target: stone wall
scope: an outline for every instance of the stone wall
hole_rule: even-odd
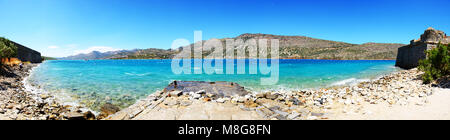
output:
[[[42,58],[40,53],[36,51],[24,46],[14,42],[16,45],[18,49],[17,52],[17,58],[23,62],[27,62],[28,61],[32,63],[40,63],[42,62]]]
[[[448,44],[450,39],[448,38],[444,32],[437,30],[434,29],[430,27],[421,35],[420,39],[414,40],[411,41],[410,45],[404,46],[399,48],[397,56],[396,65],[397,66],[401,68],[408,69],[414,68],[418,66],[419,60],[425,59],[426,57],[426,53],[425,51],[436,47],[438,43],[447,44]]]

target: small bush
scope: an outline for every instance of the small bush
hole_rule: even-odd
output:
[[[423,71],[425,72],[422,77],[423,82],[425,83],[429,83],[435,80],[448,75],[450,74],[450,55],[448,47],[448,45],[444,45],[440,44],[437,47],[430,50],[426,51],[427,57],[426,59],[422,60],[419,61],[419,70]]]
[[[1,37],[0,38],[0,58],[7,58],[16,57],[17,55],[17,46],[15,46],[15,44],[11,41],[5,38]]]

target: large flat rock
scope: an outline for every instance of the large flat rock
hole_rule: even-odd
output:
[[[243,87],[236,83],[230,82],[221,82],[223,81],[215,82],[195,81],[174,81],[165,88],[163,92],[168,92],[176,90],[185,92],[185,93],[202,91],[202,90],[206,92],[207,93],[216,95],[218,97],[230,97],[235,95],[244,96],[248,94],[248,90],[247,92]]]

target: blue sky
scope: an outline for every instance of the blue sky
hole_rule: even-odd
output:
[[[430,26],[450,33],[450,0],[442,0],[329,0],[298,0],[294,1],[280,0],[0,0],[0,35],[39,51],[46,56],[58,57],[97,50],[105,51],[109,50],[143,48],[170,48],[172,41],[176,39],[183,38],[193,41],[193,31],[198,30],[203,31],[203,39],[233,37],[246,33],[262,33],[282,35],[300,35],[330,40],[341,41],[358,44],[368,42],[393,43],[407,43],[411,40],[417,38],[426,28]]]

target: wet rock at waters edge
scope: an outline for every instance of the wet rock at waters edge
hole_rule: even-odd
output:
[[[88,111],[84,113],[83,116],[86,120],[95,120],[96,118],[94,114],[90,111]]]
[[[113,114],[121,110],[120,109],[120,108],[114,105],[109,103],[105,103],[101,108],[100,110],[101,112],[99,116],[99,117],[103,118]]]
[[[196,94],[209,94],[209,96],[214,97],[230,97],[235,95],[244,96],[248,94],[248,91],[247,91],[237,83],[227,82],[216,82],[194,81],[174,81],[166,87],[166,88],[162,91],[166,93],[170,91],[174,91],[177,90],[188,93],[193,92]]]
[[[265,98],[266,97],[268,99],[274,100],[278,98],[279,94],[277,93],[273,93],[271,94],[266,94]]]
[[[65,117],[66,118],[69,120],[86,120],[84,116],[85,115],[79,112],[70,112],[66,114]]]

